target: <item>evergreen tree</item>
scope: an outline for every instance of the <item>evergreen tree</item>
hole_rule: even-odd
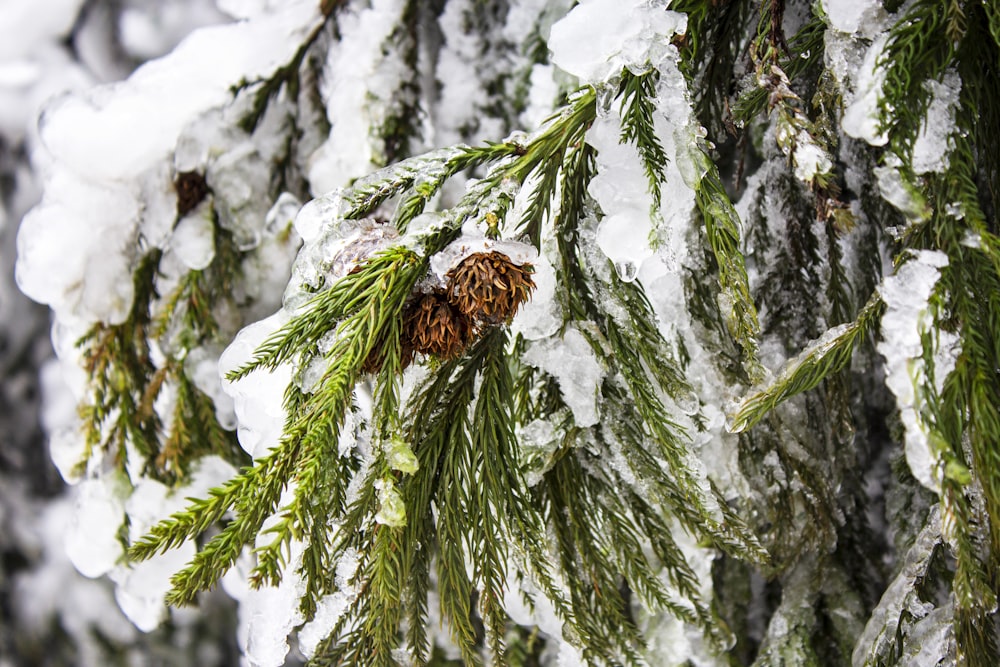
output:
[[[239,601],[244,651],[250,665],[280,665],[289,659],[289,639],[311,665],[1000,665],[996,595],[1000,576],[1000,299],[1000,7],[995,0],[938,1],[450,0],[219,0],[235,22],[200,30],[116,86],[94,88],[50,103],[38,126],[45,194],[20,227],[17,278],[23,292],[53,308],[55,349],[80,401],[51,445],[62,476],[79,487],[78,522],[67,537],[75,566],[90,576],[110,574],[122,610],[144,631],[219,585]]]

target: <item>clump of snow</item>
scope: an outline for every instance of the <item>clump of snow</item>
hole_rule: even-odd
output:
[[[882,146],[888,142],[888,134],[882,124],[880,106],[882,90],[885,78],[884,67],[876,66],[888,39],[888,33],[884,33],[874,40],[869,48],[862,64],[855,76],[855,89],[854,96],[845,108],[841,123],[844,132],[850,136],[861,139],[874,146]]]
[[[148,60],[166,54],[185,36],[198,27],[226,22],[229,18],[210,3],[200,0],[161,0],[155,3],[134,3],[123,8],[118,18],[117,33],[121,48],[130,56],[139,60]]]
[[[792,155],[795,174],[798,179],[806,183],[812,183],[817,176],[830,173],[832,168],[832,162],[826,151],[817,145],[809,133],[803,130],[799,132],[796,138]]]
[[[885,278],[878,291],[887,307],[882,319],[882,339],[877,348],[885,359],[885,382],[894,395],[905,431],[905,455],[914,477],[929,489],[940,493],[941,461],[929,438],[928,426],[921,416],[924,406],[924,387],[932,375],[938,392],[954,364],[958,338],[956,334],[937,329],[934,344],[934,368],[927,369],[923,356],[923,340],[934,329],[933,318],[928,302],[940,276],[940,270],[948,265],[947,256],[937,251],[920,250],[911,260],[900,266],[895,275]]]
[[[258,346],[290,319],[286,311],[279,311],[272,316],[243,328],[219,359],[219,370],[223,377],[222,387],[232,398],[238,424],[237,433],[241,446],[256,459],[266,455],[269,450],[278,444],[284,427],[285,415],[283,404],[284,393],[292,379],[293,371],[290,365],[282,364],[276,370],[260,369],[236,381],[225,380],[225,375],[251,361]]]
[[[505,59],[517,57],[512,50],[506,50],[500,40],[468,28],[482,20],[483,12],[477,6],[477,0],[451,0],[445,4],[437,22],[443,42],[434,69],[434,76],[440,84],[440,92],[434,108],[428,139],[433,145],[446,145],[464,142],[474,144],[502,136],[508,131],[504,123],[492,113],[485,111],[497,96],[491,96],[486,89],[497,84],[497,77],[503,68],[494,64],[486,54]],[[520,19],[508,16],[516,22],[509,28],[496,21],[496,37],[509,35]],[[529,6],[525,8],[528,12],[537,11]]]
[[[952,148],[951,137],[956,128],[955,116],[963,81],[957,71],[951,69],[946,72],[942,81],[926,81],[924,85],[932,95],[931,100],[919,132],[913,146],[912,167],[917,174],[946,171],[949,161],[948,157]]]
[[[118,530],[124,518],[125,504],[130,489],[127,481],[112,474],[106,477],[87,479],[77,485],[75,513],[66,537],[66,547],[71,561],[80,573],[91,578],[100,576],[112,570],[124,553],[124,549],[118,535]]]
[[[142,631],[149,632],[158,627],[168,616],[164,598],[171,587],[170,578],[197,553],[194,543],[187,542],[165,553],[157,554],[145,561],[115,567],[110,573],[110,578],[117,584],[115,596],[122,611]],[[125,510],[129,518],[129,536],[132,541],[136,541],[148,532],[157,522],[186,507],[190,497],[205,497],[211,488],[222,484],[237,473],[234,467],[217,456],[208,456],[199,460],[186,484],[172,490],[163,484],[149,478],[140,479],[125,504]]]
[[[561,308],[555,297],[557,282],[555,270],[544,251],[531,262],[533,268],[532,279],[535,285],[529,300],[520,307],[511,324],[511,332],[521,334],[526,340],[536,340],[555,335],[562,323],[562,315]]]
[[[335,575],[335,593],[328,594],[319,601],[313,620],[303,626],[298,635],[299,648],[307,658],[312,658],[321,641],[326,638],[357,596],[362,584],[359,580],[353,586],[349,583],[354,577],[360,562],[360,553],[353,548],[348,550],[337,564]]]
[[[628,282],[634,280],[642,263],[654,254],[649,240],[653,229],[651,212],[654,202],[649,192],[644,169],[637,149],[632,143],[621,143],[621,119],[616,110],[610,110],[604,118],[598,118],[587,132],[586,141],[596,149],[598,170],[588,186],[588,191],[601,207],[605,215],[598,227],[597,244],[617,268],[620,278]]]
[[[561,434],[556,430],[556,418],[548,418],[542,419],[537,419],[517,427],[517,440],[519,444],[521,458],[525,463],[525,483],[530,487],[538,483],[552,464],[552,456],[559,448],[562,442]]]
[[[550,116],[559,96],[560,90],[554,75],[554,67],[549,64],[539,64],[535,63],[532,67],[529,77],[529,99],[524,111],[520,114],[519,119],[523,127],[532,128],[542,126],[544,120]]]
[[[51,41],[67,35],[71,29],[84,0],[53,0],[46,4],[45,11],[38,11],[38,7],[26,2],[20,2],[13,0],[5,0],[0,5],[0,32],[5,38],[0,42],[0,61],[18,57],[30,52],[35,45]]]
[[[208,110],[229,103],[233,84],[268,75],[293,56],[296,44],[317,19],[317,6],[305,1],[291,3],[261,19],[198,30],[167,56],[140,67],[128,80],[64,96],[49,104],[38,125],[41,141],[36,158],[47,167],[44,199],[27,217],[18,237],[17,282],[30,297],[50,305],[60,317],[71,316],[119,324],[127,315],[133,298],[131,273],[138,254],[134,241],[138,233],[148,242],[160,243],[170,231],[176,200],[171,192],[168,159],[183,130]],[[176,243],[183,258],[198,266],[207,259],[205,224],[182,222]],[[224,184],[214,183],[222,193]]]
[[[484,236],[478,229],[463,231],[462,235],[441,251],[433,256],[430,263],[431,272],[444,285],[448,272],[459,264],[466,258],[474,254],[481,253],[498,252],[507,256],[511,262],[517,265],[533,264],[537,261],[538,253],[532,245],[515,241],[494,240]]]
[[[219,350],[202,346],[189,351],[184,360],[184,370],[185,374],[201,392],[210,398],[215,407],[215,415],[218,422],[223,428],[231,430],[236,428],[237,424],[235,414],[234,404],[231,396],[224,391],[219,372]]]
[[[71,493],[47,501],[44,508],[33,511],[27,507],[13,514],[13,528],[40,558],[34,568],[18,572],[9,580],[13,613],[23,628],[44,637],[51,622],[58,622],[61,629],[65,631],[77,654],[78,665],[104,664],[105,658],[100,643],[107,641],[118,647],[127,646],[136,640],[138,632],[118,610],[107,582],[83,577],[73,568],[65,548],[65,538],[74,521],[75,489]]]
[[[929,206],[917,188],[905,179],[900,168],[901,163],[898,157],[891,153],[887,153],[884,165],[873,169],[882,197],[896,208],[912,223],[918,223],[926,219],[931,213]]]
[[[667,2],[643,0],[586,0],[579,4],[561,20],[552,26],[549,43],[552,63],[586,83],[603,82],[619,74],[624,67],[640,72],[647,68],[648,63],[657,63],[670,44],[670,38],[675,34],[684,34],[688,20],[685,14],[666,10]]]
[[[15,145],[26,139],[32,146],[37,138],[36,122],[39,112],[50,99],[71,90],[79,90],[94,83],[94,75],[72,58],[60,44],[68,35],[82,1],[76,0],[57,0],[46,12],[39,12],[32,2],[8,0],[0,4],[0,132],[9,144]]]
[[[412,76],[391,37],[407,4],[401,0],[375,0],[363,9],[350,4],[338,12],[337,21],[340,40],[329,46],[323,74],[323,96],[326,101],[326,112],[331,128],[328,138],[310,159],[308,176],[313,193],[320,194],[342,186],[384,164],[381,147],[376,146],[377,130],[399,95],[400,83]]]
[[[83,461],[86,450],[84,439],[80,436],[82,425],[77,406],[77,398],[67,385],[63,375],[63,366],[52,358],[41,367],[40,380],[43,398],[41,419],[45,431],[49,439],[49,451],[50,457],[65,482],[73,485],[83,479],[83,473],[80,465]]]
[[[666,3],[634,0],[625,3],[595,0],[581,3],[553,27],[549,44],[554,64],[597,88],[597,118],[586,134],[586,141],[597,149],[597,172],[587,188],[604,213],[597,230],[596,243],[610,260],[619,278],[630,283],[638,277],[646,261],[658,254],[670,271],[676,269],[675,249],[689,225],[694,201],[693,189],[705,174],[704,131],[695,120],[685,78],[678,68],[679,54],[670,37],[686,31],[686,16],[667,10]],[[660,184],[660,202],[651,197],[645,167],[635,145],[622,139],[621,99],[617,99],[617,78],[624,67],[639,75],[652,67],[659,71],[654,101],[653,129],[668,161]]]
[[[831,26],[840,32],[852,34],[858,33],[867,37],[873,36],[872,30],[877,30],[887,19],[887,14],[879,0],[822,0],[822,6]]]
[[[600,420],[599,394],[601,384],[607,372],[595,355],[589,343],[576,325],[566,329],[561,339],[538,340],[531,343],[522,357],[523,361],[542,370],[557,379],[563,400],[572,412],[575,423],[580,427],[595,426]]]
[[[55,158],[77,172],[101,180],[126,179],[145,171],[169,155],[181,131],[190,120],[206,110],[229,102],[232,86],[242,81],[263,78],[290,59],[305,34],[318,18],[318,6],[305,0],[297,0],[260,19],[202,29],[194,32],[166,57],[144,64],[125,82],[94,88],[84,93],[65,97],[48,109],[40,122],[42,139]]]
[[[15,273],[19,288],[32,299],[50,305],[58,316],[76,316],[90,321],[101,320],[114,324],[122,322],[127,317],[133,298],[131,266],[135,249],[129,241],[139,214],[139,206],[134,191],[120,183],[101,184],[86,180],[66,169],[57,166],[48,179],[45,199],[25,216],[18,234],[18,259]]]
[[[245,624],[243,648],[246,660],[251,667],[279,667],[285,664],[289,649],[288,638],[293,629],[304,621],[299,602],[305,589],[305,583],[298,574],[305,544],[293,539],[289,548],[290,555],[281,581],[277,587],[268,586],[249,590],[241,601],[240,614]]]
[[[306,582],[299,576],[305,544],[293,538],[288,545],[282,579],[278,586],[251,587],[248,579],[256,562],[250,549],[245,549],[233,567],[222,577],[221,584],[227,594],[239,603],[239,625],[237,629],[237,642],[243,651],[245,663],[253,667],[278,667],[285,664],[289,648],[288,638],[293,629],[304,621],[300,605]],[[270,516],[264,523],[256,543],[257,548],[267,545],[274,537],[267,532],[281,519],[281,513]],[[294,482],[282,495],[277,506],[286,508],[292,501],[295,493]]]

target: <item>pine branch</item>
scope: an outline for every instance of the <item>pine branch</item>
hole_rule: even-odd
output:
[[[704,220],[707,239],[716,261],[718,269],[718,280],[721,288],[720,303],[731,335],[742,349],[744,370],[751,382],[760,381],[763,377],[763,369],[758,358],[758,338],[760,330],[756,308],[750,293],[743,254],[739,251],[740,223],[738,216],[722,185],[716,166],[705,157],[705,174],[696,188],[696,202]]]
[[[735,415],[731,419],[730,430],[738,433],[750,429],[781,403],[795,395],[812,389],[844,368],[850,361],[857,345],[868,335],[884,309],[884,305],[877,293],[872,296],[853,322],[832,328],[807,346],[795,357],[786,362],[773,378],[741,400]]]
[[[878,66],[884,68],[885,76],[880,103],[880,115],[881,129],[890,133],[890,146],[907,161],[930,102],[930,91],[922,84],[929,80],[939,80],[954,56],[955,43],[948,39],[940,39],[954,21],[954,5],[942,10],[941,4],[932,0],[921,0],[910,7],[902,19],[894,23],[888,40],[878,60]]]
[[[721,144],[727,130],[732,131],[733,121],[729,105],[730,90],[735,67],[745,51],[744,34],[751,11],[751,3],[734,2],[713,4],[694,0],[681,0],[671,3],[671,9],[687,14],[688,28],[679,45],[681,54],[681,68],[689,82],[699,119],[709,129],[712,140]]]
[[[160,450],[161,421],[151,408],[162,382],[151,358],[148,330],[151,320],[151,305],[156,296],[155,281],[162,253],[154,250],[141,258],[133,274],[134,301],[127,318],[120,324],[96,323],[76,344],[83,349],[83,368],[90,379],[90,400],[79,407],[84,422],[85,452],[77,468],[83,471],[98,447],[105,452],[114,452],[123,469],[128,455],[127,444],[135,448],[152,474],[157,475],[153,464]]]
[[[650,214],[654,217],[661,204],[661,189],[660,184],[666,181],[666,169],[668,161],[661,142],[657,136],[653,122],[658,75],[654,69],[639,76],[626,74],[623,78],[621,97],[621,108],[622,144],[626,141],[632,142],[638,150],[648,181],[649,191],[653,198],[653,209]]]
[[[287,451],[277,449],[252,467],[245,468],[239,475],[222,486],[210,490],[208,498],[194,500],[186,510],[174,514],[150,529],[149,533],[131,546],[128,553],[129,559],[140,561],[149,559],[155,554],[167,551],[204,532],[217,522],[245,496],[260,488],[262,479],[276,476],[273,471],[286,465]]]
[[[276,332],[267,338],[255,352],[253,360],[228,374],[229,381],[236,381],[259,369],[274,369],[305,351],[313,351],[320,340],[330,331],[331,323],[357,315],[360,310],[374,304],[382,294],[406,295],[423,269],[416,254],[407,249],[398,247],[375,255],[357,272],[345,276],[328,289],[318,294],[305,305],[304,309]],[[372,340],[366,349],[370,352]],[[369,330],[369,336],[377,332]]]
[[[346,0],[321,0],[321,19],[317,21],[289,61],[279,67],[267,78],[253,82],[243,81],[233,89],[234,94],[244,88],[256,88],[251,109],[239,122],[239,127],[248,134],[253,134],[267,111],[270,103],[281,91],[287,90],[291,99],[297,97],[301,70],[307,55],[323,34],[328,22],[334,19],[337,10],[344,4]]]

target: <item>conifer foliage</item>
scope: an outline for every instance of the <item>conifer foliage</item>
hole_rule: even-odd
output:
[[[42,202],[25,218],[19,240],[18,284],[54,310],[56,349],[65,368],[82,369],[75,433],[52,451],[65,477],[89,489],[78,512],[96,541],[75,557],[93,574],[112,573],[129,616],[155,619],[220,585],[240,601],[249,664],[283,665],[292,644],[311,665],[999,665],[1000,507],[1000,11],[995,1],[587,0],[302,0],[225,4],[238,21],[202,30],[115,88],[98,88],[53,102],[39,129],[50,166]]]

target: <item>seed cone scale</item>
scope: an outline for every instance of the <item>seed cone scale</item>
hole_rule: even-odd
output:
[[[517,265],[508,256],[499,252],[493,251],[485,253],[475,253],[465,258],[447,274],[448,284],[447,292],[449,301],[462,313],[473,320],[492,325],[508,321],[516,314],[517,310],[530,296],[530,292],[535,286],[531,277],[532,265]]]
[[[361,372],[373,375],[377,374],[385,363],[385,344],[383,339],[379,339],[375,343],[362,365]],[[401,336],[400,343],[400,371],[405,370],[412,362],[414,357],[415,351],[412,344],[405,336]]]
[[[469,318],[451,304],[443,290],[436,290],[417,298],[404,314],[403,337],[411,345],[414,352],[433,355],[446,360],[458,357],[471,341],[473,334],[473,326]]]

